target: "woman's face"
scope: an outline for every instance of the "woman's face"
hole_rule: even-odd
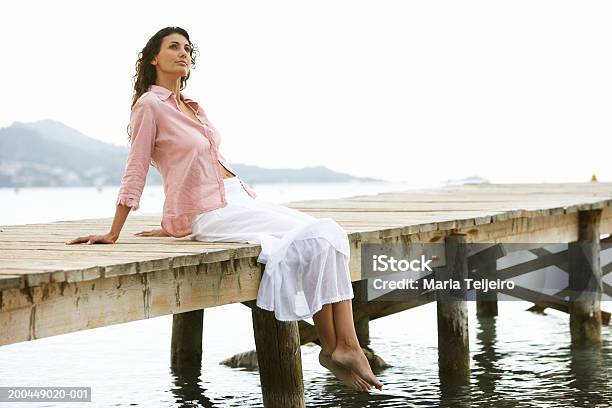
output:
[[[175,74],[180,77],[185,76],[188,74],[192,62],[191,53],[191,47],[186,38],[182,35],[177,33],[173,33],[163,38],[159,53],[153,60],[152,64],[156,65],[157,69],[166,74]]]

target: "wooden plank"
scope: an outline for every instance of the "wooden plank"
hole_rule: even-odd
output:
[[[255,299],[261,278],[262,268],[248,259],[240,259],[196,266],[190,266],[148,273],[102,278],[84,282],[55,282],[26,289],[11,289],[2,291],[0,298],[0,327],[11,330],[0,330],[0,345],[4,345],[88,329],[165,315],[184,312]]]
[[[34,241],[20,242],[6,241],[8,242],[0,242],[0,251],[6,251],[22,249],[31,249],[62,251],[72,251],[97,252],[105,253],[109,250],[123,252],[182,252],[191,253],[209,251],[215,251],[231,249],[238,250],[250,246],[255,247],[258,245],[254,245],[236,242],[221,242],[183,241],[176,239],[168,239],[159,241],[142,241],[126,242],[120,241],[113,244],[99,244],[91,245],[83,244],[67,245],[63,242]]]

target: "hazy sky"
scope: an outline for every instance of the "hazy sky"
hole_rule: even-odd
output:
[[[2,4],[0,23],[3,50],[0,65],[3,95],[0,128],[17,121],[58,120],[92,137],[128,147],[125,130],[129,117],[135,61],[147,39],[164,26],[185,27],[200,52],[185,93],[199,102],[222,135],[222,151],[230,162],[292,168],[319,165],[360,176],[429,183],[478,175],[495,182],[588,181],[593,172],[603,181],[612,181],[612,3],[600,1],[305,1],[141,1],[105,2],[21,1]]]

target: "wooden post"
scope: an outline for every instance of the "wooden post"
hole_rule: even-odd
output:
[[[578,211],[578,241],[568,243],[569,284],[570,294],[569,308],[571,340],[572,344],[577,345],[601,342],[601,328],[602,320],[600,306],[602,291],[602,273],[600,263],[600,224],[602,209]]]
[[[437,282],[443,282],[453,280],[461,283],[461,290],[437,290],[436,294],[437,298],[438,348],[440,380],[448,379],[454,382],[458,381],[462,382],[469,381],[470,366],[466,288],[463,280],[468,277],[467,250],[467,234],[453,233],[445,237],[446,266],[435,270],[435,277]]]
[[[491,246],[485,243],[486,247],[480,248],[476,245],[472,246],[471,250],[482,249],[471,254],[468,253],[468,277],[475,277],[470,275],[475,269],[478,275],[486,275],[490,273],[495,274],[497,271],[497,260],[507,255],[507,251],[503,244],[498,244]],[[482,290],[476,290],[476,315],[479,317],[490,317],[497,316],[497,292],[490,290],[486,292]]]
[[[503,244],[498,244],[489,247],[470,256],[468,260],[468,270],[472,272],[475,268],[481,276],[491,273],[495,274],[497,271],[497,260],[507,254],[506,250]],[[493,317],[498,315],[497,292],[490,290],[486,292],[480,290],[476,290],[476,295],[477,317]]]
[[[172,334],[171,345],[171,367],[179,369],[185,367],[201,367],[202,363],[202,347],[203,325],[203,318],[204,310],[202,309],[172,315],[173,316]]]
[[[477,317],[494,317],[498,315],[497,292],[490,290],[487,292],[479,291],[476,292],[477,298],[476,304],[477,308]]]
[[[353,315],[356,333],[360,346],[363,348],[369,349],[370,338],[369,337],[369,326],[370,318],[367,313],[360,317],[359,314],[360,309],[367,308],[368,304],[364,300],[367,293],[367,280],[362,280],[353,283],[354,298],[352,300]]]
[[[278,321],[272,312],[264,310],[252,304],[252,313],[253,327],[264,406],[265,408],[305,407],[299,332],[297,321],[289,322]]]

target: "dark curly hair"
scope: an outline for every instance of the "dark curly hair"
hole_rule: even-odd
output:
[[[171,34],[176,33],[180,34],[186,38],[190,46],[190,53],[192,60],[191,67],[195,68],[197,48],[191,41],[186,30],[179,27],[174,26],[172,27],[166,27],[160,30],[151,37],[138,55],[138,59],[135,65],[136,72],[133,78],[133,84],[134,88],[133,92],[131,109],[143,93],[147,92],[149,86],[155,83],[156,79],[156,67],[150,63],[153,59],[160,51],[163,38]],[[181,77],[181,90],[185,89],[188,80],[190,76],[191,70],[185,76]],[[129,123],[127,127],[128,139],[131,143],[131,135]]]

